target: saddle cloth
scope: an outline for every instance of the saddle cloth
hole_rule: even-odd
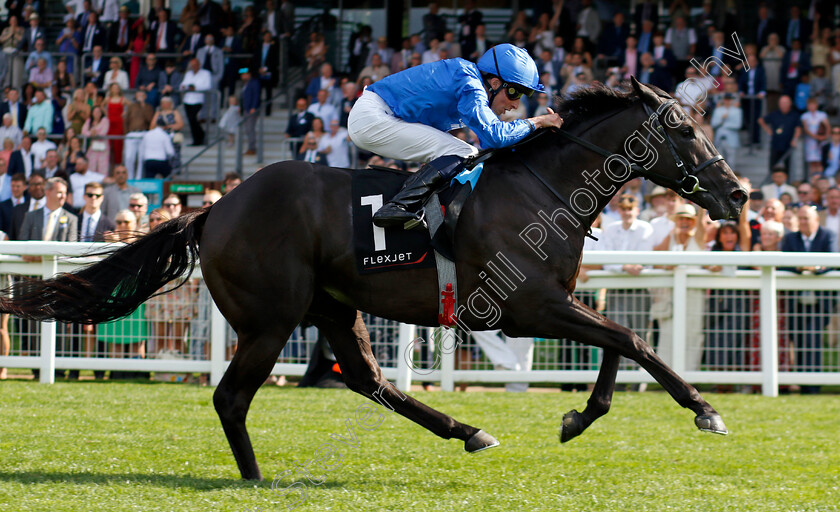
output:
[[[352,185],[353,242],[357,269],[360,274],[435,267],[434,250],[454,262],[454,237],[459,215],[481,171],[480,167],[466,170],[454,178],[449,187],[442,189],[436,193],[444,218],[443,224],[432,240],[427,230],[417,229],[406,231],[402,227],[380,228],[372,223],[372,214],[400,190],[404,182],[411,173],[382,167],[353,170]]]

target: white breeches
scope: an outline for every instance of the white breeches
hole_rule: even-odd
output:
[[[468,157],[477,154],[477,148],[447,133],[426,125],[406,122],[396,117],[393,112],[379,95],[369,90],[365,90],[350,112],[348,120],[348,131],[351,139],[356,146],[386,158],[415,162],[428,162],[443,155],[456,155],[462,157]]]

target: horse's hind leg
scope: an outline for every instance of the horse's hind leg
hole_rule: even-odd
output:
[[[243,479],[263,480],[257,463],[246,427],[246,417],[253,397],[268,376],[295,325],[262,326],[257,332],[243,329],[238,332],[239,340],[237,350],[228,368],[214,393],[214,405]]]
[[[606,414],[609,410],[615,387],[615,383],[620,357],[616,351],[604,349],[603,358],[597,381],[591,395],[583,412],[573,410],[565,414],[563,418],[560,440],[564,443],[579,435],[598,418]]]
[[[422,426],[437,435],[445,439],[457,438],[465,442],[465,449],[471,453],[498,445],[498,441],[488,434],[476,428],[459,422],[449,416],[427,406],[411,397],[400,392],[384,378],[371,350],[368,333],[360,313],[329,298],[329,305],[320,307],[312,320],[329,341],[340,367],[345,382],[350,389],[377,402]]]

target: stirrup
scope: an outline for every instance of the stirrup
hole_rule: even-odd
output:
[[[416,213],[417,217],[408,221],[404,222],[404,230],[411,230],[416,228],[422,225],[423,228],[428,230],[428,225],[425,218],[425,208],[421,208],[419,212]]]

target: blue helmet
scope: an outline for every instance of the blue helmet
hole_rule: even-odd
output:
[[[477,66],[480,71],[497,76],[506,84],[515,84],[521,87],[523,93],[529,96],[535,91],[542,92],[544,87],[539,81],[539,74],[535,63],[526,50],[507,43],[494,46],[479,59]]]

